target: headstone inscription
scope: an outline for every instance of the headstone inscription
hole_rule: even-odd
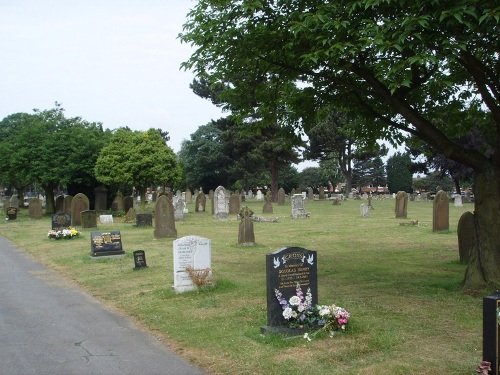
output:
[[[286,321],[283,316],[283,310],[276,297],[276,290],[278,290],[287,301],[296,294],[297,283],[299,285],[304,295],[306,295],[307,289],[310,288],[312,297],[312,306],[316,305],[318,301],[317,274],[317,252],[298,247],[286,247],[266,255],[266,275],[267,297],[267,327],[261,327],[261,331],[273,330],[272,327],[285,327]]]
[[[136,215],[136,226],[140,227],[141,226],[152,226],[152,222],[153,222],[151,213],[140,213]]]
[[[395,216],[397,218],[407,218],[407,216],[408,194],[404,191],[400,191],[396,194],[395,199],[396,197]]]
[[[134,266],[135,264],[134,270],[139,270],[148,267],[146,261],[145,251],[143,250],[137,250],[133,252],[134,262]]]
[[[29,203],[29,218],[32,219],[41,219],[42,217],[42,201],[38,198],[32,198]]]
[[[445,231],[449,230],[449,201],[447,193],[441,190],[437,192],[433,201],[433,231]]]
[[[90,254],[93,258],[97,257],[108,256],[121,256],[125,254],[122,247],[121,235],[120,231],[111,231],[107,232],[91,232],[91,250]]]
[[[72,226],[81,226],[82,224],[80,212],[89,210],[89,200],[86,195],[82,193],[78,193],[72,198],[71,203],[71,212]]]
[[[463,213],[459,220],[457,228],[458,243],[459,253],[459,258],[461,262],[466,263],[470,263],[471,257],[471,253],[475,243],[475,237],[474,214],[468,211]]]
[[[500,307],[500,292],[497,291],[491,295],[483,297],[483,361],[490,362],[490,366],[492,371],[487,374],[499,375],[500,371],[500,341],[499,343],[500,335],[499,315]]]
[[[60,213],[56,213],[51,216],[52,227],[51,225],[52,230],[55,230],[67,228],[71,226],[71,216],[70,214]]]
[[[214,192],[214,217],[220,220],[225,220],[229,219],[229,205],[225,188],[219,185]]]
[[[157,200],[155,204],[155,221],[154,238],[177,238],[177,231],[175,227],[175,223],[174,208],[170,199],[165,195],[161,195]]]
[[[86,210],[80,212],[81,220],[81,224],[82,228],[97,228],[97,215],[95,210]]]
[[[209,239],[197,236],[186,236],[173,241],[174,284],[173,288],[178,293],[197,289],[197,283],[204,282],[206,286],[211,283],[212,274],[211,263],[211,242]],[[192,280],[197,277],[204,277],[204,280]]]

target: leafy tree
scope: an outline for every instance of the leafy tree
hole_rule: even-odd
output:
[[[395,193],[399,191],[412,192],[412,183],[411,160],[410,156],[407,152],[403,154],[398,152],[390,157],[387,161],[386,170],[387,168],[387,179],[389,191]]]
[[[387,149],[383,146],[380,152],[376,152],[364,153],[364,158],[355,159],[353,166],[353,183],[360,187],[367,186],[384,186],[387,182],[386,173],[386,169],[383,161],[381,155],[385,156]]]
[[[259,82],[280,81],[286,89],[281,91],[278,104],[288,113],[282,120],[307,129],[311,124],[310,115],[316,108],[334,103],[368,119],[355,128],[358,134],[377,139],[384,138],[397,142],[401,140],[401,133],[414,135],[445,156],[473,169],[475,201],[475,250],[464,280],[465,288],[480,288],[490,284],[500,287],[500,231],[496,230],[500,224],[500,156],[499,152],[500,126],[500,72],[498,40],[500,16],[500,8],[497,1],[458,0],[454,2],[404,1],[400,0],[370,1],[341,0],[333,2],[314,0],[292,2],[264,0],[247,1],[215,0],[200,0],[189,14],[181,39],[198,47],[183,67],[192,68],[199,77],[208,77],[212,87],[230,85],[232,97],[247,96],[268,87]],[[489,143],[480,150],[471,149],[452,141],[469,131],[475,126]],[[472,111],[483,112],[488,120],[479,125],[457,121]],[[443,112],[448,115],[443,122]]]
[[[181,171],[175,153],[166,143],[160,131],[153,129],[146,131],[133,131],[121,128],[114,133],[108,145],[102,148],[100,152],[94,168],[97,180],[108,186],[125,185],[132,185],[140,192],[141,202],[145,202],[147,188],[153,185],[169,186],[173,187],[180,182]]]

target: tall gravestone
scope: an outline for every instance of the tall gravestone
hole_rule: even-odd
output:
[[[405,191],[399,191],[396,195],[395,200],[396,198],[395,209],[395,217],[398,218],[407,218],[408,195]]]
[[[133,196],[127,196],[125,197],[124,198],[124,210],[127,214],[129,211],[129,210],[134,208],[134,200]]]
[[[273,208],[271,200],[271,195],[270,191],[268,191],[265,196],[264,198],[263,213],[273,213]]]
[[[174,288],[177,293],[198,289],[189,271],[190,269],[192,273],[201,273],[206,272],[207,281],[211,281],[212,274],[211,267],[211,242],[209,239],[197,236],[186,236],[173,241]]]
[[[286,247],[266,255],[266,275],[267,297],[267,327],[261,327],[262,331],[270,330],[273,331],[273,327],[286,327],[286,320],[282,317],[283,310],[276,297],[276,290],[278,290],[287,301],[296,294],[297,283],[299,285],[304,295],[306,295],[307,289],[310,288],[312,297],[312,306],[316,305],[318,301],[317,274],[317,252],[298,247]]]
[[[319,200],[324,200],[325,198],[325,188],[321,186],[319,188]]]
[[[226,189],[222,186],[218,186],[214,193],[214,217],[220,220],[225,220],[229,219],[229,205],[227,197]]]
[[[60,213],[64,212],[64,197],[63,195],[59,195],[55,200],[55,209],[56,213]]]
[[[29,203],[29,218],[32,219],[41,219],[42,217],[42,201],[38,198],[32,198]]]
[[[170,199],[165,195],[161,195],[157,200],[155,206],[155,221],[154,238],[177,238],[177,231],[175,225],[174,208]]]
[[[14,208],[19,209],[19,198],[16,196],[11,196],[9,200],[9,207],[10,207]]]
[[[304,198],[302,194],[296,194],[294,195],[293,195],[291,200],[292,212],[291,217],[294,218],[306,218],[310,216],[310,214],[305,210],[304,205]]]
[[[433,201],[433,231],[445,231],[449,230],[449,201],[447,193],[441,190],[435,194],[436,195]]]
[[[463,205],[462,200],[462,196],[459,194],[455,194],[454,201],[455,208],[456,207],[462,207]]]
[[[86,195],[82,193],[77,193],[73,198],[71,202],[71,212],[72,226],[81,226],[82,223],[80,213],[83,211],[89,210],[89,200]]]
[[[195,203],[195,212],[205,212],[206,206],[206,197],[204,193],[203,192],[199,192],[196,196]]]
[[[98,211],[106,211],[107,209],[107,195],[108,191],[104,186],[100,186],[100,187],[95,188],[94,192],[95,196],[95,210]]]
[[[124,200],[123,195],[119,190],[116,194],[116,195],[113,202],[114,211],[124,211]]]
[[[183,221],[184,219],[184,211],[186,206],[184,201],[180,195],[176,195],[175,199],[174,210],[174,217],[175,221]]]
[[[255,245],[255,237],[252,216],[254,212],[247,207],[243,207],[240,212],[241,221],[239,225],[238,240],[238,244],[243,245]]]
[[[72,209],[72,202],[73,196],[71,195],[66,195],[65,197],[64,195],[63,208],[63,213],[71,215]]]
[[[468,211],[463,213],[459,220],[457,228],[458,243],[459,251],[459,258],[461,262],[466,263],[470,263],[472,250],[475,244],[475,237],[474,214]]]
[[[285,203],[285,190],[282,188],[281,187],[278,191],[278,205],[284,205]]]
[[[240,197],[238,192],[232,193],[229,199],[229,214],[232,215],[236,215],[240,213]]]
[[[186,203],[191,203],[192,198],[192,194],[190,190],[191,189],[187,189],[185,193],[186,201]]]

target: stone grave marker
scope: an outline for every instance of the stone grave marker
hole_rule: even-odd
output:
[[[109,231],[107,232],[91,232],[91,253],[90,251],[91,258],[106,256],[123,256],[125,253],[122,247],[121,235],[120,231]]]
[[[123,194],[119,191],[117,192],[112,204],[112,211],[124,211],[124,199]]]
[[[229,214],[232,215],[236,215],[240,213],[240,198],[239,193],[236,192],[232,194],[231,195],[229,199]]]
[[[307,199],[312,200],[314,199],[314,196],[312,187],[308,187],[307,190]]]
[[[178,293],[197,289],[197,286],[191,275],[200,275],[200,278],[205,278],[205,284],[211,283],[212,274],[211,265],[211,242],[209,239],[197,236],[186,236],[173,241],[174,284],[173,288]]]
[[[458,243],[459,253],[459,258],[461,262],[466,263],[470,263],[472,250],[475,244],[475,238],[474,215],[472,212],[467,211],[462,214],[459,220],[457,228]]]
[[[38,198],[32,198],[29,202],[29,218],[32,219],[41,219],[43,214],[42,209],[42,201]]]
[[[51,229],[56,230],[64,229],[70,227],[71,225],[71,216],[70,214],[60,213],[55,213],[57,214],[52,214],[51,219]]]
[[[18,208],[14,207],[8,207],[6,211],[7,218],[9,221],[16,220],[17,220]]]
[[[457,207],[462,207],[463,205],[462,200],[462,196],[459,194],[455,194],[454,202],[454,206]]]
[[[95,210],[98,211],[106,211],[107,209],[107,195],[108,191],[104,186],[100,186],[94,189],[95,199]]]
[[[263,200],[263,194],[261,190],[257,190],[256,197],[257,200]]]
[[[293,194],[291,201],[292,209],[292,213],[291,217],[294,218],[306,218],[310,216],[310,215],[304,208],[304,198],[302,194],[295,194],[294,196]]]
[[[214,215],[216,219],[223,220],[229,220],[229,205],[225,188],[219,185],[214,192]]]
[[[368,205],[364,203],[363,202],[360,206],[360,216],[363,217],[368,217],[369,209]]]
[[[78,193],[72,198],[71,203],[71,212],[72,226],[81,226],[82,224],[80,212],[89,210],[89,200],[86,195],[82,193]]]
[[[134,262],[135,267],[134,268],[133,270],[139,270],[144,268],[148,268],[146,261],[145,251],[143,250],[137,250],[133,252]]]
[[[500,347],[499,349],[500,333],[499,315],[500,305],[500,293],[497,289],[496,293],[483,297],[483,306],[482,323],[483,338],[482,342],[483,350],[482,357],[483,361],[489,362],[492,371],[480,372],[484,374],[498,375],[500,368]],[[475,371],[479,373],[479,370]]]
[[[135,210],[134,210],[132,206],[127,212],[125,218],[125,222],[128,223],[135,223],[137,219],[136,218]]]
[[[14,208],[19,209],[19,199],[17,195],[13,196],[11,196],[9,200],[9,207],[10,207]]]
[[[86,210],[80,212],[81,222],[82,229],[83,228],[97,228],[97,215],[95,210]]]
[[[113,215],[106,214],[108,215],[99,215],[99,220],[101,224],[113,224]]]
[[[253,211],[247,207],[242,208],[239,214],[241,218],[241,221],[239,225],[238,238],[238,244],[240,245],[251,246],[256,245],[255,241],[255,237],[252,217]]]
[[[71,195],[66,195],[65,197],[64,195],[63,208],[63,213],[71,215],[71,211],[72,205],[73,196]]]
[[[192,198],[192,194],[189,188],[187,191],[186,189],[185,195],[186,199],[185,197],[187,203],[191,203]]]
[[[306,295],[307,289],[310,288],[312,297],[312,306],[318,304],[317,271],[317,252],[298,247],[286,247],[266,255],[266,275],[267,297],[267,327],[261,327],[261,332],[270,331],[275,331],[275,328],[286,328],[286,321],[282,315],[283,311],[276,297],[276,289],[280,292],[283,298],[287,300],[292,296],[296,295],[297,284],[299,284],[304,295]]]
[[[177,231],[175,225],[174,208],[170,199],[165,195],[161,195],[157,200],[155,204],[155,221],[154,238],[177,238]]]
[[[264,198],[263,213],[273,213],[273,208],[271,200],[271,195],[270,191],[268,191],[265,196]]]
[[[59,213],[64,212],[64,197],[63,195],[59,195],[55,200],[55,207],[56,213]]]
[[[395,195],[396,200],[395,209],[395,217],[398,218],[407,218],[408,195],[405,191],[404,191],[400,191]]]
[[[184,219],[184,212],[186,208],[186,205],[184,201],[180,196],[180,193],[178,197],[177,195],[176,201],[174,205],[174,217],[175,221],[183,221]]]
[[[433,202],[433,231],[445,231],[449,230],[449,201],[447,193],[441,190],[436,193]]]
[[[206,197],[204,193],[203,192],[199,192],[196,196],[195,203],[195,212],[205,212],[206,206]]]
[[[325,198],[325,188],[322,186],[320,186],[319,189],[319,196],[318,194],[319,200],[324,200]]]
[[[152,214],[150,213],[140,213],[136,215],[136,225],[137,227],[146,226],[151,226],[153,225]]]
[[[282,188],[281,187],[278,191],[278,205],[284,205],[285,203],[285,190]]]
[[[125,196],[123,200],[124,206],[124,210],[127,214],[132,207],[133,210],[134,206],[134,200],[133,196]]]

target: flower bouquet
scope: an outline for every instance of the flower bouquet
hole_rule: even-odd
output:
[[[70,239],[74,237],[79,237],[79,233],[76,229],[69,227],[64,229],[58,230],[50,230],[48,233],[48,238],[57,239],[55,240],[63,238],[66,239]]]

